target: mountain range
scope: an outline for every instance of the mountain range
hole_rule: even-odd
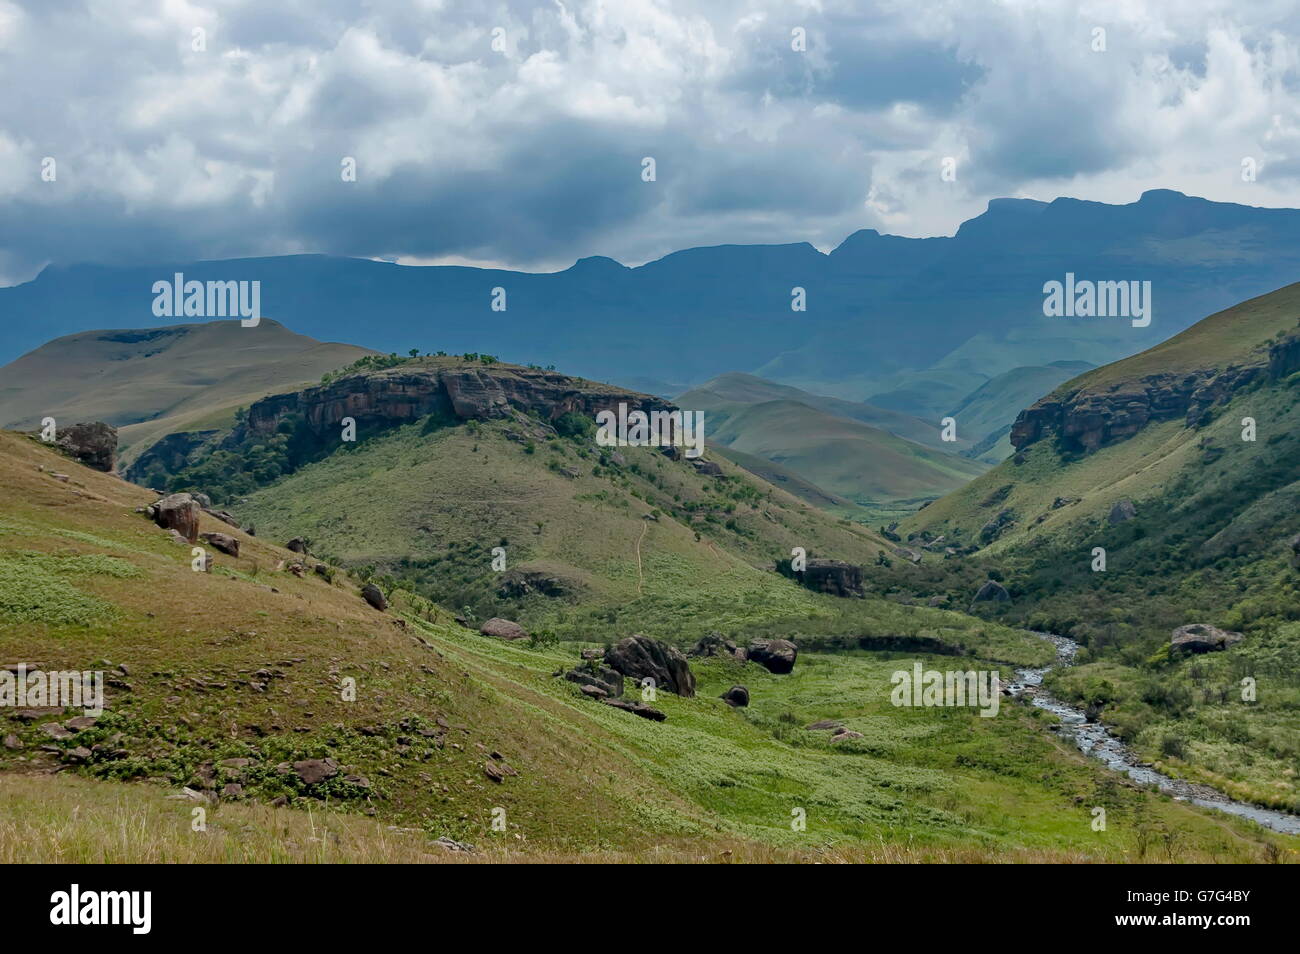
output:
[[[1210,312],[1287,284],[1300,266],[1300,212],[1213,202],[1159,189],[1126,206],[1076,200],[997,199],[950,237],[906,238],[859,230],[826,255],[809,244],[695,247],[631,269],[601,256],[583,259],[564,271],[542,274],[452,266],[419,267],[316,255],[129,266],[51,265],[30,282],[0,290],[0,360],[11,360],[55,337],[83,331],[154,326],[152,285],[179,272],[192,281],[260,281],[263,312],[304,335],[389,351],[488,352],[509,360],[563,366],[571,372],[656,393],[675,393],[736,370],[808,390],[934,419],[957,406],[981,385],[1004,372],[1071,359],[1102,364],[1151,347]],[[1043,285],[1071,273],[1093,281],[1151,281],[1154,320],[1145,328],[1121,318],[1046,318]],[[791,310],[800,288],[807,310]]]

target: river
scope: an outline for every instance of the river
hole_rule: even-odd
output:
[[[1017,669],[1015,682],[1006,688],[1013,696],[1026,695],[1034,705],[1061,718],[1061,734],[1071,739],[1080,750],[1100,760],[1113,770],[1127,775],[1137,783],[1155,787],[1177,799],[1253,820],[1265,827],[1281,833],[1300,834],[1300,815],[1265,808],[1235,800],[1208,786],[1166,776],[1138,759],[1129,747],[1098,723],[1089,723],[1084,712],[1053,697],[1042,688],[1043,677],[1052,669],[1073,665],[1078,648],[1077,643],[1069,638],[1053,634],[1036,633],[1056,646],[1056,664],[1047,667]]]

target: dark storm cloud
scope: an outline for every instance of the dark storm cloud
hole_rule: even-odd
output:
[[[417,260],[461,259],[549,269],[593,253],[638,262],[686,245],[809,240],[827,249],[861,226],[913,235],[949,232],[996,195],[1072,193],[1116,202],[1158,185],[1212,196],[1246,154],[1260,161],[1255,204],[1282,204],[1300,144],[1294,12],[1281,3],[1241,9],[1222,0],[1104,3],[1081,14],[1075,4],[862,3],[692,2],[665,0],[518,2],[343,0],[123,0],[117,3],[0,1],[0,235],[0,280],[24,280],[46,262],[171,260],[308,251]],[[644,155],[658,162],[656,183],[639,178]],[[358,161],[357,182],[339,177],[344,156]],[[945,156],[958,163],[955,183],[938,176]],[[1097,26],[1107,30],[1107,52],[1088,47]],[[57,180],[40,178],[44,157],[57,160]],[[790,47],[795,28],[805,31],[806,50]]]

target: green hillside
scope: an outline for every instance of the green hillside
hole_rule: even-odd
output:
[[[738,860],[1265,860],[1291,851],[1294,840],[1122,785],[1046,730],[1049,717],[1008,702],[997,718],[983,719],[970,709],[897,708],[889,704],[889,674],[900,665],[887,655],[801,653],[794,674],[779,677],[739,661],[695,660],[696,698],[658,694],[667,722],[650,722],[593,702],[552,673],[577,662],[580,643],[501,642],[456,625],[449,611],[389,583],[390,613],[373,610],[359,599],[354,575],[289,572],[298,555],[204,516],[202,529],[231,533],[242,544],[238,558],[215,552],[212,573],[193,572],[189,553],[137,512],[154,495],[110,476],[87,470],[27,438],[0,432],[0,475],[9,491],[0,505],[0,653],[48,668],[112,670],[107,711],[92,727],[46,732],[68,713],[6,718],[7,745],[0,753],[0,829],[28,846],[25,859],[98,860],[122,831],[148,826],[128,849],[139,860],[435,860],[451,857],[431,839],[450,838],[476,846],[473,858],[655,860],[734,857]],[[315,465],[255,496],[270,518],[276,493],[295,518],[311,514],[340,547],[347,533],[372,550],[409,503],[382,508],[394,471],[431,494],[429,512],[409,514],[414,528],[454,493],[469,502],[504,504],[509,494],[491,484],[495,467],[511,467],[505,438],[438,433],[422,443],[416,430],[400,428]],[[711,626],[826,605],[773,574],[754,571],[720,545],[708,580],[694,574],[709,561],[690,555],[692,539],[665,514],[643,542],[645,611],[681,602],[676,637],[688,641]],[[1042,661],[1042,642],[958,614],[868,601],[849,601],[893,630],[907,625],[985,645],[997,660]],[[582,540],[579,526],[541,538],[551,557],[589,546],[614,562],[588,580],[594,591],[629,596],[635,587],[613,503]],[[520,497],[547,492],[546,451],[514,448]],[[469,482],[456,487],[422,484],[424,459],[449,460]],[[602,624],[605,638],[670,627],[645,614]],[[861,735],[836,744],[804,725],[835,718]],[[750,686],[752,706],[734,711],[716,696],[738,680]],[[335,776],[309,783],[294,762],[335,759]],[[352,493],[309,500],[326,487],[323,466]],[[1089,805],[1107,806],[1108,831],[1093,832]],[[190,830],[195,804],[209,808],[208,833]],[[583,496],[591,485],[584,476],[571,492]],[[807,829],[790,825],[802,811]]]
[[[45,415],[67,424],[97,420],[119,427],[119,450],[125,463],[162,434],[228,424],[236,407],[294,385],[316,381],[323,374],[373,352],[351,345],[325,343],[294,333],[273,320],[263,319],[257,327],[243,328],[237,320],[175,325],[162,328],[84,332],[56,339],[0,368],[0,427],[32,429]]]
[[[773,461],[813,482],[816,486],[878,513],[902,512],[962,485],[987,469],[983,463],[936,451],[851,419],[840,417],[795,401],[779,400],[750,405],[721,406],[708,413],[708,431],[712,441],[739,451]]]
[[[1106,716],[1153,760],[1162,760],[1175,770],[1265,804],[1300,806],[1300,575],[1292,542],[1300,528],[1300,325],[1300,286],[1291,286],[1207,318],[1161,346],[1070,380],[1021,416],[1021,449],[1012,459],[904,522],[899,531],[917,542],[943,535],[947,544],[979,546],[976,556],[946,560],[917,594],[941,591],[966,598],[989,570],[997,570],[1012,598],[991,612],[1006,622],[1073,635],[1085,642],[1087,665],[1073,669],[1061,687],[1083,700],[1091,692],[1107,698]],[[1245,634],[1242,642],[1224,653],[1170,659],[1171,631],[1187,623],[1206,623]],[[1267,688],[1255,701],[1242,700],[1239,682],[1248,676]],[[1106,569],[1094,569],[1095,547],[1105,550]]]
[[[1092,367],[1085,361],[1063,361],[1044,366],[1019,367],[998,375],[979,387],[947,413],[957,421],[958,432],[971,437],[974,445],[967,455],[991,463],[999,463],[1013,452],[1009,437],[1010,428],[1019,412],[1069,379]]]

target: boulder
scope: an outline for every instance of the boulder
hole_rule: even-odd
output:
[[[483,635],[508,640],[518,640],[531,638],[529,633],[517,623],[503,618],[492,618],[483,623],[479,631]]]
[[[695,458],[697,459],[690,459],[690,463],[696,472],[704,476],[720,477],[724,475],[720,466],[716,462]]]
[[[115,463],[115,456],[118,441],[116,428],[102,422],[76,424],[58,431],[55,442],[56,446],[87,466],[100,471],[112,473]]]
[[[292,768],[302,782],[307,785],[315,785],[334,777],[338,772],[338,765],[335,760],[327,758],[325,759],[308,759],[292,763]]]
[[[1004,509],[982,526],[979,537],[982,543],[987,544],[998,538],[1015,523],[1015,515],[1012,509]]]
[[[378,586],[372,583],[367,583],[361,589],[361,596],[367,603],[377,610],[384,611],[388,608],[388,601]]]
[[[1005,602],[1010,600],[1009,592],[999,582],[990,579],[981,585],[974,597],[973,602]]]
[[[815,591],[842,597],[864,597],[862,567],[842,561],[826,559],[809,559],[802,573],[802,582],[806,587]]]
[[[295,537],[287,542],[285,546],[288,550],[305,555],[309,552],[306,541],[300,537]]]
[[[1116,502],[1113,506],[1108,516],[1108,523],[1112,525],[1116,525],[1127,521],[1133,519],[1137,516],[1136,509],[1131,500],[1123,499]]]
[[[665,721],[667,717],[665,713],[644,703],[634,702],[618,699],[607,699],[601,700],[606,705],[633,713],[639,717],[659,722]]]
[[[748,647],[748,660],[761,664],[773,674],[788,674],[793,670],[797,657],[797,646],[792,642],[783,639],[753,640]]]
[[[574,585],[564,578],[543,571],[523,569],[512,569],[504,573],[498,588],[498,594],[504,598],[518,598],[536,593],[547,597],[558,598],[570,595],[575,589]]]
[[[642,635],[632,635],[621,640],[606,652],[605,659],[607,664],[624,675],[638,682],[647,678],[653,679],[655,686],[685,697],[693,697],[695,693],[695,680],[684,655],[674,647]]]
[[[165,529],[174,530],[188,542],[193,543],[197,541],[200,514],[201,510],[198,504],[189,493],[175,493],[163,497],[145,509],[157,525]]]
[[[605,696],[618,697],[622,696],[625,688],[625,680],[623,675],[609,666],[577,666],[563,674],[566,680],[576,683],[585,688],[592,687],[599,689]]]
[[[227,534],[215,532],[200,533],[200,538],[207,542],[216,549],[233,557],[239,557],[239,540]]]
[[[1291,562],[1293,567],[1300,567],[1300,533],[1289,541],[1289,547],[1291,551]]]
[[[742,685],[734,685],[721,695],[722,700],[732,707],[748,707],[750,699],[749,693],[746,687]]]
[[[687,652],[688,656],[698,658],[723,657],[735,657],[737,652],[737,645],[733,641],[725,639],[722,635],[716,632],[710,632],[701,637],[693,648]]]
[[[1181,626],[1174,631],[1171,637],[1170,650],[1171,654],[1196,654],[1223,650],[1239,642],[1244,638],[1241,633],[1221,630],[1209,624],[1194,623]]]

